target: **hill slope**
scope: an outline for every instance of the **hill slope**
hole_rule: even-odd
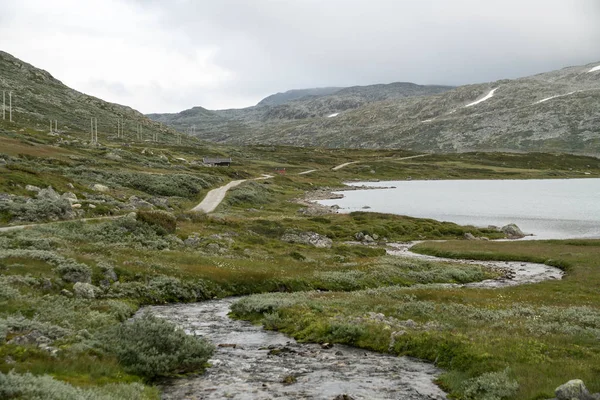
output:
[[[214,111],[215,115],[222,118],[216,125],[206,118],[197,118],[194,123],[201,126],[197,136],[211,141],[241,143],[272,143],[337,147],[382,148],[406,148],[419,151],[456,152],[475,150],[552,151],[592,154],[600,154],[600,68],[598,63],[577,66],[523,78],[450,88],[446,87],[427,87],[402,83],[342,89],[332,95],[305,97],[274,106],[259,106],[238,110]],[[175,117],[158,119],[178,128],[180,120],[176,113]]]
[[[0,90],[6,90],[6,104],[8,108],[8,91],[12,91],[13,120],[15,125],[30,128],[49,131],[50,120],[57,120],[59,132],[90,132],[90,118],[97,118],[99,137],[110,135],[116,137],[117,129],[117,118],[123,118],[125,129],[125,138],[137,138],[137,126],[142,124],[143,139],[150,139],[154,133],[159,133],[159,140],[176,135],[176,131],[151,120],[141,113],[129,107],[107,102],[92,96],[81,93],[68,87],[48,73],[16,58],[5,52],[0,51]],[[5,121],[0,117],[0,126],[9,124],[8,110]]]

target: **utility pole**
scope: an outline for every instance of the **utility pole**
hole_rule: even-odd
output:
[[[50,132],[52,135],[53,131],[53,122],[54,121],[50,120]]]
[[[5,120],[5,112],[6,106],[5,102],[6,104],[5,97],[5,92],[3,89],[3,98],[2,115],[2,119]]]
[[[9,91],[9,121],[12,122],[13,122],[12,117],[12,91]]]
[[[98,125],[97,118],[95,118],[95,142],[97,145],[98,141]]]
[[[57,133],[58,133],[57,122],[57,120],[54,121],[55,125],[55,130],[53,130]]]
[[[91,121],[91,127],[90,131],[91,135],[91,139],[90,143],[93,144],[94,142],[94,120],[92,116]]]

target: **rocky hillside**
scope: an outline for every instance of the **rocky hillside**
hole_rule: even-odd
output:
[[[600,153],[600,62],[512,80],[504,80],[455,88],[399,83],[342,89],[330,95],[304,97],[275,105],[259,105],[247,109],[210,112],[210,119],[203,114],[193,118],[185,117],[189,110],[179,114],[150,116],[155,119],[179,128],[186,124],[198,125],[196,132],[202,138],[219,142],[248,143],[272,143],[337,147],[382,148],[404,148],[417,151],[458,152],[474,150],[551,151],[591,154]]]
[[[50,130],[50,120],[56,120],[58,124],[58,131],[62,133],[83,132],[90,132],[90,118],[97,118],[99,138],[109,136],[116,136],[118,118],[122,118],[125,126],[124,133],[126,138],[137,138],[137,125],[142,124],[143,139],[147,140],[153,137],[153,133],[159,133],[159,141],[169,137],[173,138],[177,134],[174,130],[148,118],[141,113],[129,107],[107,102],[71,89],[55,78],[49,73],[20,60],[5,52],[0,51],[0,91],[6,91],[6,104],[8,108],[8,91],[12,91],[13,120],[16,126],[26,127],[41,130]],[[4,125],[8,126],[8,109],[5,121],[0,117],[0,126]]]
[[[329,87],[325,88],[316,88],[308,89],[290,90],[283,93],[279,93],[269,96],[262,100],[256,105],[260,106],[275,106],[280,105],[286,103],[290,101],[313,96],[324,96],[333,94],[337,92],[343,88],[340,87]]]

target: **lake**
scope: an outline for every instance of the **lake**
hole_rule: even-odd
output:
[[[350,183],[351,186],[394,187],[390,189],[373,189],[339,192],[346,196],[342,199],[318,201],[325,206],[337,205],[341,207],[340,212],[365,211],[397,214],[453,222],[463,225],[472,225],[483,227],[490,225],[502,226],[511,223],[516,223],[524,232],[533,234],[536,239],[600,238],[600,179],[558,179],[554,180],[460,180],[414,181],[360,182]]]

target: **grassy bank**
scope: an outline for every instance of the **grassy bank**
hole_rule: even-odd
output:
[[[301,340],[344,343],[385,352],[428,359],[447,371],[440,378],[440,384],[459,398],[482,398],[493,395],[500,381],[507,387],[513,380],[519,387],[503,397],[519,399],[540,399],[553,397],[554,388],[571,379],[582,378],[592,391],[600,390],[599,370],[600,360],[600,309],[598,302],[600,279],[597,262],[600,251],[600,241],[504,242],[467,242],[423,243],[416,250],[428,254],[460,258],[536,261],[545,260],[565,266],[567,273],[563,280],[501,289],[447,289],[423,287],[403,288],[393,287],[344,293],[310,293],[297,295],[292,298],[279,295],[253,296],[238,303],[234,309],[237,316],[261,322],[268,328],[283,331]],[[472,389],[478,379],[477,390]]]
[[[158,398],[155,376],[148,376],[138,353],[116,351],[131,345],[113,341],[123,324],[141,305],[196,301],[233,295],[260,294],[236,306],[237,315],[292,334],[302,340],[331,341],[428,359],[447,370],[439,382],[457,396],[477,398],[478,389],[495,381],[519,384],[518,399],[549,397],[552,388],[573,377],[581,378],[598,391],[597,372],[597,291],[599,274],[593,265],[599,246],[595,241],[500,243],[458,241],[420,245],[419,251],[437,255],[539,261],[567,269],[565,281],[500,290],[440,289],[423,284],[478,282],[498,275],[479,266],[406,260],[385,256],[384,243],[420,239],[462,239],[466,233],[498,239],[499,232],[424,219],[369,213],[312,215],[297,199],[318,188],[340,187],[345,180],[599,177],[600,165],[593,158],[542,154],[488,154],[436,155],[401,161],[415,153],[396,151],[304,149],[267,146],[231,147],[192,142],[183,147],[155,143],[112,143],[90,148],[75,133],[65,141],[26,128],[21,132],[0,131],[0,225],[43,223],[88,217],[123,216],[114,220],[52,224],[0,234],[0,379],[0,383],[16,391],[0,396],[18,397],[18,388],[38,387],[76,398],[85,391],[92,398]],[[287,171],[269,180],[244,183],[231,191],[212,216],[187,212],[211,189],[231,181],[272,173],[276,167]],[[163,376],[201,371],[207,348],[201,347],[194,362],[174,357],[161,369]],[[209,168],[198,163],[203,156],[233,156],[231,168]],[[152,321],[139,329],[165,333],[175,345],[184,339]],[[371,246],[356,243],[357,233],[376,238]],[[332,167],[350,161],[358,162],[335,172]],[[306,238],[316,238],[325,245],[317,247]],[[296,174],[311,169],[317,170],[305,176]]]

